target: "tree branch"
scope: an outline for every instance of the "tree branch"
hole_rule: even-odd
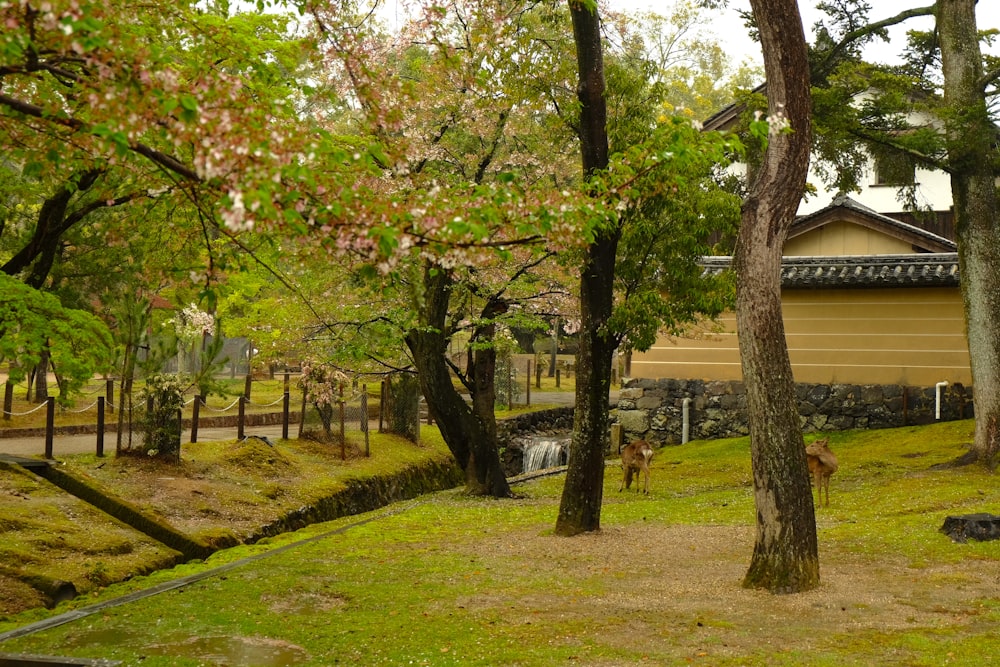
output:
[[[90,129],[87,124],[73,117],[56,116],[48,113],[44,108],[15,98],[0,92],[0,105],[27,116],[41,119],[77,132],[86,132]],[[130,142],[128,146],[131,151],[144,157],[164,169],[192,182],[199,183],[205,182],[195,171],[176,158],[152,148],[140,142]]]
[[[829,69],[844,50],[851,44],[859,39],[870,35],[888,27],[896,25],[912,18],[934,15],[934,5],[925,7],[908,9],[892,17],[875,22],[853,31],[846,33],[842,38],[826,55],[820,64],[813,70],[812,77],[814,81],[821,75],[829,74]]]

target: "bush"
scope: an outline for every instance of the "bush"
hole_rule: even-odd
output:
[[[151,457],[155,456],[174,461],[180,461],[181,425],[180,413],[183,403],[184,383],[179,375],[155,374],[146,379],[145,385],[140,394],[145,407],[140,420],[140,430],[143,436],[142,440],[141,451]]]

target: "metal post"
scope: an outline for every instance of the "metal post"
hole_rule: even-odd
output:
[[[106,382],[106,396],[107,400],[106,403],[108,412],[113,413],[114,411],[114,379],[108,379]]]

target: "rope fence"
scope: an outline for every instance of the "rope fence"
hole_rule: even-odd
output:
[[[368,385],[341,385],[336,399],[331,405],[319,406],[309,402],[303,390],[299,399],[301,404],[297,411],[292,410],[292,397],[286,373],[282,395],[269,402],[252,402],[246,392],[225,406],[211,406],[203,396],[195,396],[183,401],[177,415],[178,438],[183,439],[183,431],[190,430],[189,443],[197,443],[200,429],[213,428],[213,438],[219,439],[218,429],[233,430],[238,441],[255,436],[246,429],[281,426],[281,439],[289,439],[289,427],[295,423],[299,427],[293,437],[306,438],[334,446],[339,445],[341,457],[347,459],[349,446],[353,455],[370,456],[370,421],[375,417],[379,432],[398,431],[383,421],[382,405],[390,399],[389,382],[382,382],[378,408],[373,412],[369,410]],[[104,456],[104,439],[106,431],[118,435],[116,453],[130,450],[143,442],[140,421],[143,407],[131,394],[119,396],[118,419],[105,426],[105,415],[116,412],[108,396],[98,396],[96,401],[82,408],[63,408],[59,413],[77,415],[94,413],[96,425],[96,451],[98,456]],[[15,417],[25,417],[45,408],[46,416],[44,431],[45,458],[52,459],[56,431],[56,400],[51,396],[47,401],[24,412],[14,412],[6,402],[3,412],[5,421]],[[94,422],[82,426],[60,427],[59,434],[69,434],[71,429],[92,432]],[[114,381],[108,381],[106,389],[111,396]],[[145,405],[145,411],[151,411],[153,406]],[[415,440],[411,432],[402,433]],[[359,438],[350,438],[349,434],[358,434]],[[0,452],[4,440],[0,437]],[[419,433],[419,424],[414,431]]]

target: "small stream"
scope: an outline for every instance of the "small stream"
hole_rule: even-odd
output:
[[[556,437],[548,436],[534,436],[524,445],[523,468],[524,473],[565,465],[567,462],[570,440],[569,436]]]

